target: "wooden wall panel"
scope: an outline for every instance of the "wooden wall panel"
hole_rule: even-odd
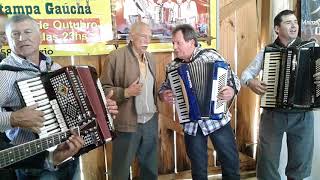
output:
[[[104,155],[104,147],[102,146],[98,148],[94,150],[93,150],[86,154],[81,156],[82,165],[82,169],[84,177],[84,180],[102,180],[106,179],[106,174],[105,176],[106,170]]]
[[[257,52],[258,38],[258,18],[256,12],[256,1],[251,0],[245,2],[233,12],[229,12],[229,16],[224,16],[224,18],[220,20],[220,30],[219,43],[220,41],[219,52],[227,59],[228,59],[233,69],[237,74],[240,79],[241,73],[251,61]],[[256,106],[257,97],[246,88],[242,87],[242,88],[233,107],[230,109],[233,116],[232,121],[232,125],[235,129],[237,141],[240,150],[244,151],[245,144],[253,142],[253,122],[255,119],[254,113],[257,109],[251,108]],[[240,2],[239,0],[222,0],[220,3],[220,9],[225,9],[232,6],[232,4],[236,4]]]
[[[256,0],[248,0],[249,2],[244,6],[238,10],[236,16],[237,37],[238,71],[239,76],[256,55],[258,47],[258,25],[256,4]],[[256,113],[259,113],[259,109],[257,106],[257,96],[253,93],[247,88],[242,88],[238,97],[238,109],[237,113],[238,117],[237,136],[237,141],[240,146],[240,150],[244,150],[246,143],[252,143],[254,135],[253,133],[254,125],[256,120]]]

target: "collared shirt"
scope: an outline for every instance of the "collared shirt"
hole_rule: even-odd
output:
[[[38,65],[34,64],[30,61],[19,57],[12,52],[10,55],[1,62],[1,65],[7,65],[19,68],[26,69],[22,71],[14,71],[0,70],[0,76],[2,79],[0,82],[0,107],[4,108],[8,107],[15,111],[21,109],[22,105],[17,91],[14,85],[16,81],[20,80],[27,79],[34,77],[38,75],[43,72],[60,69],[60,65],[53,63],[50,57],[43,55],[45,54],[40,53],[40,61]],[[11,143],[15,145],[27,142],[34,139],[34,135],[31,131],[27,129],[17,128],[12,128],[10,122],[10,118],[12,111],[8,111],[6,112],[0,112],[0,131],[2,132],[6,131],[8,138],[13,141]]]
[[[153,115],[156,111],[156,107],[154,104],[153,98],[147,98],[152,96],[153,94],[153,90],[152,92],[154,81],[154,79],[149,69],[148,61],[144,53],[142,56],[137,55],[139,54],[133,49],[132,49],[134,53],[137,58],[139,64],[140,76],[139,83],[142,83],[143,85],[141,94],[135,97],[135,103],[137,114],[137,122],[143,124],[149,121],[153,116]]]
[[[193,122],[183,123],[184,132],[187,134],[194,136],[196,136],[198,127],[199,125],[204,135],[207,135],[219,129],[228,123],[231,119],[230,112],[226,112],[226,113],[222,120],[203,119]],[[206,61],[213,62],[217,60],[221,60],[226,61],[222,56],[215,51],[214,50],[210,50],[210,51],[203,52],[203,54],[197,57],[194,61]],[[235,87],[238,92],[240,89],[240,82],[238,78],[232,70],[229,74],[228,81],[228,85],[232,87]],[[161,85],[159,93],[162,93],[164,90],[171,89],[171,86],[168,77],[162,85]],[[202,49],[201,47],[197,47],[193,53],[191,59],[197,55]],[[177,66],[180,62],[174,61],[167,66],[167,70],[168,69],[173,66]],[[231,80],[233,77],[234,81]],[[234,82],[235,84],[232,83]]]
[[[264,49],[265,48],[261,49],[254,59],[249,65],[242,73],[241,78],[241,84],[243,85],[247,85],[247,84],[250,79],[254,79],[259,73],[261,70],[263,66],[263,59],[264,53]]]
[[[135,56],[137,57],[139,65],[140,75],[141,76],[146,77],[147,70],[146,66],[147,68],[147,61],[145,57],[145,54],[142,54],[142,56],[137,55],[139,54],[133,49],[135,48],[132,48],[133,51]]]

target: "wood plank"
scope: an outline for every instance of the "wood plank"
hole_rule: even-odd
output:
[[[96,179],[102,180],[106,179],[105,172],[106,172],[105,167],[105,159],[103,158],[104,156],[104,150],[103,146],[93,150],[88,153],[81,156],[82,165],[82,169],[84,177],[85,180],[98,180]]]
[[[242,173],[245,172],[252,172],[254,169],[255,171],[255,160],[250,157],[245,155],[239,152],[241,171],[241,177],[244,177],[246,173]],[[160,175],[158,178],[158,180],[165,180],[184,179],[192,179],[191,174],[191,170],[186,170],[188,171],[183,171],[179,172],[176,174],[170,174]],[[217,175],[217,174],[221,174],[221,167],[219,166],[212,166],[208,167],[208,176]],[[255,177],[254,171],[251,176],[254,177]]]
[[[237,29],[236,33],[237,33],[238,71],[239,76],[256,55],[258,49],[258,22],[256,14],[256,0],[248,0],[247,4],[241,8],[237,12],[236,21],[235,25]],[[237,134],[237,141],[240,148],[239,151],[244,151],[247,143],[252,143],[255,137],[254,127],[257,123],[257,115],[259,115],[258,98],[254,93],[247,88],[243,87],[238,96],[238,104],[237,115],[238,119]]]
[[[247,0],[233,0],[232,2],[220,8],[220,16],[219,14],[220,19],[218,20],[222,21],[226,18],[233,14],[233,13],[239,9],[247,3],[250,1]]]

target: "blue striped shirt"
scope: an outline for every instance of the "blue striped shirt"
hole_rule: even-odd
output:
[[[51,58],[41,53],[40,54],[40,64],[38,65],[33,64],[31,61],[23,59],[16,55],[12,51],[11,55],[10,55],[1,62],[1,65],[8,65],[20,68],[27,69],[22,71],[16,71],[0,70],[0,75],[1,79],[0,84],[0,107],[3,108],[8,107],[14,111],[18,110],[22,108],[21,102],[16,88],[15,89],[14,83],[19,80],[28,79],[38,75],[42,72],[45,72],[59,69],[61,66],[55,63],[52,64]],[[11,110],[6,112],[0,112],[0,131],[3,132],[5,131],[12,144],[16,145],[24,143],[29,141],[35,139],[34,135],[31,131],[27,129],[17,128],[12,128],[10,122]]]
[[[183,128],[185,133],[193,136],[196,136],[198,127],[199,125],[204,135],[207,135],[219,129],[225,125],[231,120],[231,116],[229,111],[228,110],[222,120],[203,119],[195,122],[191,122],[185,123],[183,124]],[[209,62],[211,61],[213,62],[217,60],[222,60],[226,61],[222,56],[215,51],[213,50],[209,50],[211,51],[206,51],[204,52],[193,61],[205,61]],[[235,87],[237,91],[239,91],[241,86],[238,78],[232,70],[229,74],[228,81],[228,85],[232,87]],[[162,93],[164,90],[171,89],[170,83],[168,77],[162,84],[160,88],[159,93]],[[172,67],[176,66],[181,62],[174,61],[167,66],[167,70],[171,68]],[[202,49],[201,47],[197,47],[193,53],[191,59],[197,55]],[[234,81],[231,81],[233,77]],[[235,84],[232,83],[234,82]]]

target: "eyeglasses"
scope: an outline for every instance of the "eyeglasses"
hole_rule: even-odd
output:
[[[144,39],[146,39],[150,40],[152,37],[152,35],[146,34],[137,33],[138,36]]]
[[[30,38],[34,32],[34,31],[29,29],[27,30],[23,31],[25,32],[21,32],[15,31],[11,32],[11,37],[16,40],[20,38],[22,35],[27,38]]]
[[[6,41],[6,36],[5,32],[0,32],[0,44],[2,44]],[[0,45],[0,46],[1,46],[2,45]]]

